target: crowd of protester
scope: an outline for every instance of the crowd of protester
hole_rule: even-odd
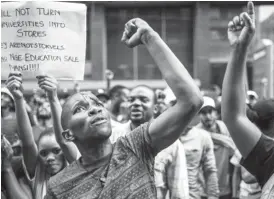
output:
[[[98,92],[82,91],[78,85],[74,92],[62,99],[58,95],[58,82],[54,77],[46,75],[36,77],[39,90],[27,100],[23,90],[24,78],[20,72],[11,72],[5,86],[1,90],[1,198],[14,199],[96,199],[150,198],[165,199],[274,199],[274,99],[262,99],[253,91],[247,91],[245,81],[246,59],[249,45],[255,32],[255,15],[253,2],[248,2],[247,11],[233,18],[228,24],[228,38],[231,48],[231,54],[227,67],[222,88],[212,86],[216,95],[212,97],[206,95],[188,73],[186,69],[160,37],[146,22],[139,18],[133,19],[126,23],[121,41],[130,48],[143,44],[158,66],[169,87],[163,90],[154,90],[148,85],[139,85],[133,88],[128,88],[124,85],[116,85],[107,92],[100,90]]]

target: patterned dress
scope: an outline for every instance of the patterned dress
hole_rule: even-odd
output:
[[[62,171],[50,179],[46,198],[67,199],[123,199],[127,198],[138,199],[156,199],[156,191],[154,183],[154,157],[156,154],[151,147],[150,140],[148,134],[148,123],[146,123],[125,136],[118,139],[114,146],[112,155],[108,157],[109,161],[104,161],[107,163],[96,168],[92,165],[83,167],[79,160],[76,161],[67,167]]]

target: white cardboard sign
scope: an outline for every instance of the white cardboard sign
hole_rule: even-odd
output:
[[[7,79],[9,73],[13,71],[21,71],[24,79],[34,79],[37,75],[46,74],[52,75],[58,79],[66,79],[83,80],[85,67],[86,37],[86,8],[85,4],[56,2],[30,1],[26,2],[7,2],[1,3],[1,74],[2,79]]]

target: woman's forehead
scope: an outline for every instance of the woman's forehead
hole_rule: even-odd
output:
[[[80,92],[82,93],[78,93],[72,96],[67,102],[68,103],[66,103],[69,108],[71,108],[75,103],[79,101],[80,102],[88,102],[92,100],[93,101],[98,101],[98,98],[90,92]]]
[[[59,146],[54,135],[46,135],[44,136],[40,139],[40,140],[38,144],[39,150],[45,149],[49,149],[58,147],[59,149]]]

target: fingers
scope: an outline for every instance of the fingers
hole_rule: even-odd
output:
[[[12,76],[16,76],[21,77],[23,75],[19,72],[14,71],[10,73],[9,76],[9,77]]]
[[[50,81],[46,80],[39,82],[38,83],[39,86],[46,85],[48,85],[52,87],[56,87],[56,84]]]
[[[52,90],[52,87],[45,84],[43,84],[39,87],[45,90]]]
[[[130,41],[128,41],[134,34],[137,30],[137,28],[132,22],[132,20],[131,20],[125,24],[125,27],[121,41],[127,44],[128,46],[128,42]]]
[[[228,30],[233,31],[237,30],[236,29],[234,25],[233,21],[229,21],[228,26]]]
[[[255,10],[253,2],[249,1],[247,5],[247,13],[249,16],[252,22],[255,22]]]
[[[126,43],[126,41],[128,38],[127,39],[127,35],[126,31],[124,31],[121,39],[121,42]]]
[[[253,27],[254,24],[252,20],[249,15],[245,12],[243,13],[239,16],[243,19],[245,26],[249,27]]]
[[[239,16],[235,16],[233,19],[234,28],[237,32],[238,31],[242,29],[244,24],[243,21],[244,20],[241,20]]]
[[[16,80],[11,80],[13,81],[10,81],[6,84],[8,89],[12,91],[15,90],[20,89],[21,85],[21,83],[20,82]]]
[[[22,83],[22,78],[19,76],[9,76],[8,81],[7,79],[6,84],[11,81],[16,80],[21,83]]]

